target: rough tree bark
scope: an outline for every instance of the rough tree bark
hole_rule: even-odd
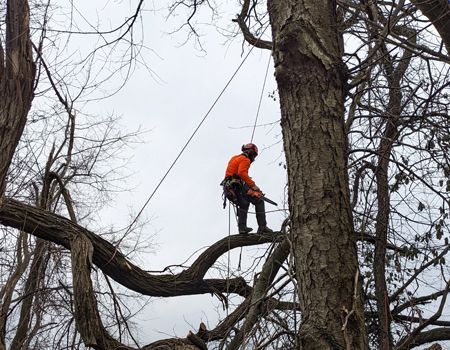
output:
[[[288,256],[289,255],[290,247],[289,239],[285,238],[275,249],[264,265],[263,269],[254,284],[252,296],[250,302],[251,307],[245,318],[245,321],[236,334],[228,346],[226,350],[236,350],[242,347],[246,335],[251,331],[261,314],[268,289],[276,276],[281,266]]]
[[[402,97],[401,82],[412,57],[411,51],[404,50],[401,62],[395,69],[389,59],[384,59],[383,63],[389,90],[389,100],[385,117],[386,119],[386,125],[383,136],[378,149],[379,158],[375,173],[377,181],[377,193],[378,209],[375,228],[377,240],[374,252],[374,265],[375,293],[377,305],[379,324],[379,346],[380,350],[388,350],[392,348],[393,342],[391,331],[391,317],[389,305],[389,295],[386,280],[386,257],[390,210],[390,202],[389,179],[388,174],[392,148],[398,136],[398,128],[400,124],[400,117],[402,110]],[[407,32],[406,37],[415,45],[415,31],[402,29]],[[390,57],[385,48],[381,53],[385,57]]]
[[[358,267],[355,240],[349,196],[346,158],[347,142],[344,130],[344,93],[345,75],[340,44],[342,39],[338,29],[335,1],[322,0],[270,0],[268,4],[273,36],[273,52],[282,116],[281,120],[288,171],[289,202],[295,250],[296,275],[299,285],[299,297],[303,320],[300,332],[302,349],[364,349],[368,348],[358,277]]]
[[[242,277],[231,278],[227,280],[221,279],[205,279],[204,276],[208,270],[223,253],[232,248],[267,243],[280,238],[264,235],[260,236],[254,235],[249,236],[237,235],[232,237],[228,243],[228,237],[221,240],[202,253],[192,265],[178,274],[163,274],[151,275],[126,259],[119,249],[99,236],[68,219],[53,213],[9,199],[5,199],[0,209],[0,224],[11,227],[21,229],[37,237],[57,244],[71,250],[74,239],[79,235],[83,235],[89,238],[94,248],[92,260],[103,272],[119,283],[128,288],[144,295],[163,297],[212,293],[230,292],[246,297],[250,294],[251,290]]]
[[[35,66],[33,60],[29,29],[29,10],[28,1],[24,0],[9,0],[7,3],[6,36],[6,40],[4,49],[0,40],[0,198],[3,196],[5,188],[5,178],[15,150],[24,129],[27,117],[33,98],[33,85],[35,73]]]

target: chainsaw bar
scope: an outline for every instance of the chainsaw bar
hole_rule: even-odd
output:
[[[260,197],[266,202],[275,206],[278,206],[278,204],[270,199],[264,196]]]

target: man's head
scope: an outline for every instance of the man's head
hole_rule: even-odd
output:
[[[248,143],[248,144],[243,145],[241,149],[244,154],[252,161],[254,161],[254,160],[258,154],[258,149],[256,145],[252,143]]]

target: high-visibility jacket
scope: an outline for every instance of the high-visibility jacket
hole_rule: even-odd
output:
[[[255,182],[252,179],[248,174],[248,172],[251,162],[249,158],[242,154],[231,157],[226,170],[225,177],[238,176],[242,180],[250,187],[254,186]]]

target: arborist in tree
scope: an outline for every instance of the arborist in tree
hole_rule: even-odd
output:
[[[242,152],[240,155],[236,155],[231,158],[226,169],[225,178],[220,185],[223,185],[225,197],[235,204],[237,208],[239,234],[247,234],[253,230],[247,226],[247,216],[250,203],[255,206],[258,227],[257,234],[274,233],[267,225],[265,212],[264,195],[259,188],[248,174],[249,167],[258,154],[258,148],[254,143],[249,143],[241,147]]]

